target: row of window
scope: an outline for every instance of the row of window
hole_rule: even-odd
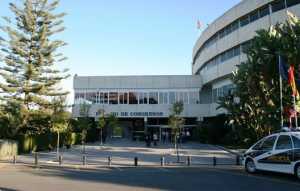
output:
[[[109,104],[113,105],[120,104],[173,104],[177,102],[182,102],[185,104],[199,104],[199,92],[187,92],[184,91],[180,92],[91,92],[75,93],[75,104],[89,103],[90,104]]]
[[[250,44],[251,46],[251,41],[247,41],[242,44],[232,48],[216,56],[210,60],[203,64],[203,66],[195,73],[197,74],[201,74],[201,75],[207,70],[224,62],[236,56],[238,56],[242,53],[241,52],[245,53],[249,48]]]
[[[300,148],[300,141],[297,137],[293,136],[290,137],[289,135],[281,135],[277,138],[277,136],[272,136],[260,141],[254,145],[252,149],[255,150],[269,151],[273,150],[273,147],[275,146],[275,150],[283,150],[295,148]],[[276,145],[273,144],[275,144],[276,138],[277,140],[276,144]]]
[[[212,99],[213,103],[217,103],[220,97],[224,97],[229,95],[233,95],[232,94],[235,88],[233,84],[231,84],[229,85],[223,86],[219,88],[213,89],[212,92]]]
[[[225,27],[216,33],[203,44],[199,49],[195,56],[193,64],[195,64],[196,61],[199,57],[202,51],[215,43],[219,40],[240,28],[241,27],[248,25],[248,24],[266,16],[270,14],[270,7],[273,13],[278,11],[295,5],[300,3],[300,0],[276,0],[264,6],[263,6],[252,12],[238,19]]]

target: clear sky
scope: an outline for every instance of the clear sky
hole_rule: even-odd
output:
[[[197,39],[208,24],[221,15],[227,10],[239,2],[241,0],[61,0],[60,9],[68,14],[65,18],[65,25],[67,29],[60,37],[68,43],[69,45],[62,50],[69,59],[59,67],[65,68],[69,68],[72,75],[76,74],[81,75],[152,75],[191,74],[192,50]],[[22,0],[0,0],[0,16],[5,16],[10,15],[8,7],[8,2],[17,2]],[[63,83],[64,87],[71,91],[72,89],[72,77]],[[202,30],[197,29],[197,20],[200,20],[203,24]],[[72,93],[69,100],[72,104]],[[0,20],[0,24],[4,23]]]

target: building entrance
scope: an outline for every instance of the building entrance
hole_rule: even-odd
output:
[[[144,138],[145,130],[145,126],[144,119],[142,118],[119,118],[119,122],[120,126],[122,129],[122,137],[125,138],[133,140],[143,140]]]

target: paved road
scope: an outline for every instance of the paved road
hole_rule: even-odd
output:
[[[122,190],[128,191],[137,190],[175,190],[182,191],[186,190],[223,191],[238,191],[267,190],[277,191],[290,190],[295,191],[300,190],[300,182],[292,176],[283,175],[279,175],[272,173],[261,173],[257,175],[248,175],[241,169],[234,167],[225,167],[209,168],[205,167],[197,168],[114,168],[110,169],[106,168],[95,170],[82,170],[60,169],[34,169],[22,166],[9,166],[0,168],[0,190],[9,190],[14,191],[18,190],[31,191],[39,190],[48,191],[54,191],[69,190],[76,191],[111,190],[109,191]]]
[[[161,156],[165,156],[167,163],[174,164],[177,160],[172,144],[161,144],[156,147],[146,148],[144,142],[135,142],[124,140],[118,140],[116,141],[112,141],[104,146],[103,147],[96,143],[88,145],[85,148],[87,155],[87,161],[89,165],[98,165],[102,166],[107,164],[107,156],[112,156],[112,165],[131,166],[133,163],[133,157],[139,157],[139,163],[144,166],[152,166],[159,165]],[[181,161],[186,161],[187,156],[192,156],[192,164],[196,165],[207,164],[213,164],[213,157],[217,157],[217,164],[235,164],[236,159],[234,155],[214,146],[196,143],[187,143],[180,146]],[[82,146],[76,146],[69,150],[63,150],[62,152],[64,164],[80,165],[82,160]],[[41,163],[56,164],[51,161],[55,161],[56,157],[55,151],[53,152],[40,152],[39,157]],[[33,155],[25,155],[17,157],[19,162],[29,163],[33,163],[34,160]]]

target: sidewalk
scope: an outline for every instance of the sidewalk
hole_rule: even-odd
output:
[[[111,165],[117,167],[127,167],[134,166],[134,158],[138,157],[138,165],[153,167],[161,165],[161,158],[164,157],[165,163],[168,166],[178,166],[182,165],[186,166],[187,156],[191,157],[191,165],[197,166],[198,165],[213,165],[215,156],[217,165],[234,165],[236,162],[236,156],[228,151],[225,151],[215,146],[196,143],[186,143],[181,145],[179,150],[181,163],[177,163],[177,156],[172,144],[160,144],[155,147],[146,147],[144,142],[134,142],[126,140],[120,140],[114,141],[114,140],[102,146],[99,143],[89,144],[85,146],[85,154],[82,153],[83,149],[82,145],[77,145],[68,150],[63,149],[59,152],[62,157],[64,166],[72,165],[73,167],[83,166],[83,156],[86,156],[86,163],[88,166],[103,167],[108,167],[108,157],[111,157]],[[53,152],[39,152],[38,155],[40,165],[46,165],[55,166],[59,165],[56,156],[56,152],[52,151]],[[26,155],[20,155],[17,159],[18,163],[28,164],[30,165],[34,164],[34,158],[33,154],[28,154]]]

